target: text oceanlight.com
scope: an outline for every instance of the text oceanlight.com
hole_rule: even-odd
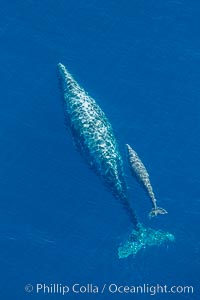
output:
[[[109,284],[105,283],[101,285],[97,285],[90,283],[84,285],[84,284],[75,283],[71,285],[67,285],[58,283],[47,284],[43,283],[38,283],[34,285],[30,284],[25,284],[25,290],[27,293],[46,294],[55,294],[66,295],[71,293],[76,294],[99,294],[103,293],[118,294],[148,294],[152,296],[159,294],[194,294],[194,287],[189,285],[185,286],[180,285],[172,286],[156,284],[155,285],[146,283],[141,285],[121,285],[113,283]]]

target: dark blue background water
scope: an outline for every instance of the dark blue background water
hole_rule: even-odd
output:
[[[25,284],[47,283],[91,283],[95,284],[112,283],[127,285],[145,284],[193,285],[196,290],[195,295],[158,295],[156,299],[198,299],[199,269],[199,234],[200,194],[199,173],[200,151],[200,38],[200,1],[153,1],[129,1],[53,0],[35,1],[19,1],[1,2],[0,23],[0,77],[1,81],[0,126],[1,153],[0,158],[0,250],[1,280],[0,289],[1,299],[62,299],[62,295],[27,294],[24,290]],[[70,134],[65,127],[56,67],[58,62],[65,64],[77,80],[96,100],[105,112],[113,126],[125,160],[124,143],[130,143],[140,155],[150,174],[153,187],[160,204],[168,210],[170,214],[149,221],[147,217],[151,204],[144,192],[131,177],[126,164],[127,181],[130,187],[130,197],[140,219],[145,225],[169,231],[176,235],[176,242],[159,247],[152,247],[142,251],[134,258],[119,260],[117,256],[117,247],[131,231],[132,227],[124,210],[85,163],[74,148]],[[71,295],[63,297],[67,299],[150,299],[151,295],[97,295],[93,294]]]

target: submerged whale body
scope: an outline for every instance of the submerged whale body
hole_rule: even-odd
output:
[[[112,192],[114,196],[122,202],[128,213],[134,225],[137,227],[137,222],[136,217],[129,205],[127,194],[127,187],[124,179],[123,170],[123,163],[111,125],[106,117],[104,113],[94,100],[80,87],[67,70],[64,65],[58,64],[59,71],[64,97],[64,108],[75,143],[78,149],[93,169],[103,180]]]
[[[132,254],[135,255],[140,249],[145,247],[148,245],[159,245],[165,241],[172,240],[172,236],[168,233],[163,232],[152,229],[146,229],[138,222],[135,214],[129,204],[126,184],[124,178],[123,163],[111,125],[103,112],[94,99],[87,94],[72,77],[63,64],[58,64],[59,76],[61,81],[64,103],[64,111],[77,148],[88,163],[104,182],[112,192],[115,197],[121,201],[129,216],[134,227],[133,231],[129,236],[127,241],[119,247],[118,252],[119,258],[123,258]]]

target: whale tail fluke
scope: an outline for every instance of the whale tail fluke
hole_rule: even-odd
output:
[[[161,215],[169,213],[166,211],[168,210],[164,210],[166,209],[159,207],[155,207],[157,208],[153,208],[150,212],[149,214],[149,218],[151,218],[157,216],[157,215],[161,214]]]
[[[174,241],[175,239],[174,235],[170,234],[169,232],[165,232],[160,230],[156,230],[151,228],[146,228],[141,224],[140,223],[138,231],[134,229],[127,239],[118,249],[118,257],[121,258],[125,258],[131,255],[135,256],[140,249],[144,249],[148,246],[159,246],[164,243],[170,241]]]

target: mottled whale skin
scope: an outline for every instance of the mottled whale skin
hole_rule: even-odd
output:
[[[133,224],[137,227],[137,222],[136,217],[132,209],[130,208],[127,195],[127,187],[124,178],[123,163],[115,137],[110,123],[102,110],[97,104],[73,78],[64,65],[59,62],[58,67],[64,98],[64,110],[77,148],[96,173],[100,176],[112,192],[114,196],[122,202],[132,220]]]
[[[166,210],[162,208],[157,206],[157,201],[154,194],[152,186],[150,180],[149,175],[146,168],[136,152],[132,149],[130,145],[126,144],[126,145],[128,152],[128,158],[131,170],[132,170],[134,176],[135,174],[136,176],[143,185],[146,191],[152,202],[153,206],[153,207],[150,213],[149,212],[149,217],[153,217],[158,215],[159,214],[166,214],[167,212]]]

